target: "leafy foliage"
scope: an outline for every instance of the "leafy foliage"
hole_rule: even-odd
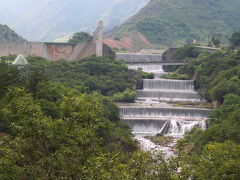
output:
[[[184,46],[179,48],[173,55],[174,58],[179,59],[193,58],[197,58],[198,56],[201,52],[201,50],[193,45],[184,45]]]
[[[69,43],[79,43],[88,42],[92,40],[93,39],[92,35],[88,34],[90,33],[82,32],[78,32],[74,34],[73,37],[68,40]]]
[[[239,150],[238,152],[240,141],[240,125],[239,121],[240,117],[240,110],[239,106],[240,100],[239,88],[240,82],[239,72],[240,68],[239,63],[239,51],[222,50],[214,53],[201,52],[198,57],[192,58],[187,66],[181,68],[181,72],[190,78],[195,77],[198,90],[205,91],[207,92],[209,100],[218,102],[219,106],[209,117],[207,121],[207,129],[204,131],[195,127],[185,135],[184,139],[178,141],[178,148],[180,153],[178,159],[181,169],[178,179],[238,179],[240,176],[238,172],[238,160],[240,157]]]
[[[188,80],[188,76],[184,74],[180,74],[176,72],[172,72],[174,73],[168,74],[163,76],[163,78],[168,79],[175,79],[184,80]]]
[[[135,102],[136,96],[137,96],[136,92],[129,89],[126,89],[124,92],[116,94],[113,96],[113,100],[117,102],[128,102],[132,103],[130,102]]]
[[[61,104],[62,116],[57,119],[53,119],[44,115],[41,111],[41,107],[34,100],[25,90],[13,87],[1,101],[0,112],[5,120],[6,129],[1,129],[0,140],[0,179],[6,179],[17,178],[26,179],[33,178],[74,179],[154,179],[162,177],[170,179],[170,169],[164,160],[161,155],[152,158],[149,153],[144,153],[140,151],[136,151],[132,153],[128,151],[128,154],[107,151],[106,146],[106,137],[103,133],[103,130],[112,135],[107,128],[112,128],[107,120],[104,108],[100,103],[96,95],[65,96]],[[119,131],[120,126],[111,130]],[[121,134],[120,138],[125,137]],[[115,132],[114,136],[119,133]]]
[[[184,158],[187,159],[187,163],[184,163],[182,167],[181,174],[181,179],[186,179],[190,178],[195,179],[228,179],[232,180],[240,178],[239,169],[240,148],[239,144],[232,143],[231,141],[228,141],[224,143],[211,143],[205,146],[201,155],[196,157]]]
[[[144,79],[154,79],[154,75],[155,77],[154,73],[145,72],[140,68],[139,67],[136,71],[140,77],[142,77]]]
[[[233,33],[231,39],[230,37],[230,42],[235,46],[240,46],[240,31],[235,32]]]
[[[12,86],[16,86],[21,85],[22,82],[21,81],[20,74],[16,67],[12,66],[10,66],[2,60],[0,60],[0,98],[4,96],[8,88],[8,87]]]
[[[119,34],[123,36],[127,33],[136,32],[137,31],[143,34],[152,44],[159,45],[164,45],[170,47],[174,47],[186,44],[192,44],[195,39],[198,44],[203,44],[207,45],[209,37],[214,37],[225,43],[227,42],[232,32],[233,32],[240,28],[238,21],[240,17],[238,12],[240,5],[239,1],[231,0],[227,1],[223,0],[214,1],[204,0],[200,1],[196,0],[171,0],[167,1],[159,0],[152,0],[141,10],[137,14],[115,29],[114,36],[119,36]],[[218,41],[215,45],[219,45]]]
[[[33,71],[39,70],[38,71],[42,70],[47,76],[51,78],[50,82],[57,82],[67,87],[70,87],[84,93],[90,93],[96,91],[100,92],[103,95],[111,96],[116,93],[122,92],[128,88],[132,89],[135,83],[135,80],[131,78],[128,72],[128,69],[124,62],[119,60],[114,59],[112,56],[100,58],[97,58],[96,56],[92,56],[78,61],[72,61],[60,60],[55,62],[51,62],[47,60],[36,57],[29,57],[28,59],[31,65]]]
[[[168,136],[164,136],[160,134],[155,135],[157,136],[150,137],[151,141],[155,143],[156,144],[163,146],[165,146],[171,142],[173,138],[174,137]]]

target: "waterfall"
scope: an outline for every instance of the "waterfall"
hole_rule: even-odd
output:
[[[163,65],[158,63],[127,63],[128,68],[130,69],[134,69],[136,70],[140,68],[141,69],[145,72],[153,73],[155,74],[155,78],[159,78],[163,76],[164,75],[169,74],[166,72],[164,72],[163,67]]]
[[[155,135],[160,133],[166,135],[177,136],[181,136],[194,127],[198,127],[204,129],[206,128],[206,121],[208,114],[212,112],[210,109],[196,108],[172,107],[172,104],[166,104],[170,101],[177,102],[196,102],[200,103],[205,101],[194,91],[194,81],[190,80],[179,80],[161,79],[162,75],[167,74],[160,63],[162,62],[162,55],[136,54],[116,53],[116,58],[124,60],[129,68],[130,69],[135,69],[142,68],[143,71],[147,72],[151,72],[155,74],[155,79],[143,79],[143,90],[137,90],[138,102],[127,106],[119,106],[121,115],[126,123],[127,122],[132,129],[132,133],[136,135]],[[161,104],[164,100],[165,103]]]
[[[131,106],[120,106],[120,112],[123,117],[169,117],[188,118],[203,118],[201,119],[207,118],[209,113],[212,112],[211,110],[207,109],[197,108],[199,109],[193,108],[185,108],[165,107],[159,107]]]
[[[137,90],[137,92],[138,100],[143,101],[150,101],[148,100],[157,101],[166,101],[183,102],[202,102],[205,101],[201,99],[197,92],[191,91],[182,91],[164,90],[159,91],[153,90]]]
[[[164,71],[161,64],[153,63],[149,64],[151,63],[143,64],[145,63],[138,63],[134,64],[127,64],[128,68],[131,69],[136,69],[140,68],[145,72],[160,72],[164,73]]]
[[[151,119],[127,119],[127,118],[123,120],[126,122],[127,122],[132,129],[134,131],[131,133],[135,134],[140,135],[155,135],[159,133],[167,134],[170,125],[170,121],[165,120]]]
[[[144,79],[143,82],[143,88],[146,89],[157,90],[155,89],[161,90],[159,89],[172,90],[185,90],[194,91],[194,81],[190,80],[178,80],[160,79]]]
[[[190,131],[193,127],[197,127],[203,129],[207,128],[206,127],[206,122],[204,121],[189,121],[179,120],[181,121],[177,120],[171,120],[171,122],[168,130],[166,134],[169,135],[176,136],[183,135],[188,131]]]
[[[123,121],[127,122],[132,129],[134,131],[131,133],[138,135],[152,135],[161,134],[175,136],[179,136],[183,135],[188,131],[189,131],[194,127],[196,127],[204,129],[206,128],[206,122],[204,121],[193,121],[179,120],[173,119],[169,120],[149,119],[151,118],[143,119],[131,119],[127,118]]]
[[[162,54],[138,54],[122,53],[116,53],[115,55],[116,59],[122,59],[127,63],[149,63],[162,62]]]

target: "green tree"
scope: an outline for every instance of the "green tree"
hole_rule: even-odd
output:
[[[185,46],[181,47],[173,54],[174,58],[181,59],[190,58],[194,58],[198,57],[199,53],[200,55],[201,50],[192,45],[183,45]]]
[[[4,153],[0,155],[0,177],[17,176],[22,179],[28,179],[33,177],[38,178],[46,177],[51,178],[57,177],[79,179],[89,176],[87,174],[88,162],[94,157],[94,153],[98,150],[102,140],[97,134],[98,131],[104,127],[106,121],[103,117],[103,113],[102,106],[97,102],[87,96],[73,97],[66,97],[61,107],[63,112],[63,118],[54,121],[50,118],[44,116],[39,105],[35,103],[29,94],[27,94],[24,90],[13,88],[2,101],[1,111],[5,120],[6,125],[9,129],[2,130],[9,135],[0,135],[1,143],[0,152],[6,151],[10,154]],[[14,171],[14,174],[8,174],[9,171]]]
[[[212,42],[215,47],[219,47],[221,43],[221,42],[218,38],[212,37],[211,42],[212,40]]]
[[[224,143],[211,143],[205,146],[203,151],[201,155],[197,157],[197,156],[186,158],[187,162],[182,168],[181,173],[181,179],[189,179],[187,178],[196,179],[211,179],[234,180],[239,179],[240,175],[240,146],[237,144],[230,142],[232,141],[228,141]]]
[[[226,94],[228,95],[224,96],[224,100],[223,105],[235,105],[240,104],[240,96],[235,94]]]
[[[233,44],[235,46],[239,46],[240,44],[240,31],[236,31],[238,32],[234,32],[229,40],[231,44]]]
[[[15,66],[10,66],[6,63],[0,60],[0,98],[4,96],[9,86],[14,86],[23,85],[24,80],[20,78],[20,73]]]
[[[78,32],[74,34],[72,38],[70,38],[68,42],[71,43],[79,43],[88,42],[92,40],[93,38],[93,36],[88,33],[84,32]]]

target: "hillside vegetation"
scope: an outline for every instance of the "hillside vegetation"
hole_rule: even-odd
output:
[[[138,150],[136,143],[132,139],[128,125],[121,121],[118,106],[111,102],[107,96],[102,96],[103,92],[104,86],[108,88],[106,92],[122,92],[126,86],[131,86],[134,81],[127,72],[127,68],[123,61],[117,60],[111,57],[98,58],[94,56],[84,59],[78,62],[70,62],[63,60],[52,62],[46,60],[39,57],[29,57],[28,59],[31,65],[29,74],[24,68],[19,71],[16,67],[4,63],[6,59],[10,60],[14,59],[15,56],[1,57],[0,64],[0,179],[141,179],[156,179],[169,176],[169,172],[165,171],[165,164],[161,156],[157,160],[153,159],[151,155]],[[77,87],[81,84],[81,88]]]
[[[181,180],[192,179],[196,180],[215,179],[235,180],[240,178],[240,92],[240,50],[231,50],[239,44],[240,33],[236,31],[231,38],[231,47],[211,54],[206,52],[197,52],[195,48],[188,45],[180,48],[176,55],[191,61],[187,66],[178,68],[178,73],[191,77],[196,74],[197,88],[206,91],[208,101],[218,101],[218,107],[208,119],[206,130],[195,128],[186,134],[184,139],[178,141],[176,156],[166,161],[161,153],[157,154],[145,153],[139,150],[131,137],[129,126],[121,121],[118,107],[109,100],[113,93],[128,93],[134,81],[127,72],[127,68],[123,61],[117,60],[110,56],[101,58],[93,56],[77,62],[70,62],[63,60],[53,62],[37,57],[27,57],[31,65],[29,74],[23,69],[19,70],[15,67],[7,64],[5,60],[14,59],[14,56],[1,57],[0,66],[0,179],[109,179],[130,180],[134,179],[143,180],[148,179]],[[153,138],[156,143],[166,143],[167,139],[160,136]]]
[[[184,139],[178,141],[179,156],[177,161],[182,163],[182,169],[181,171],[182,179],[187,179],[191,176],[191,179],[239,179],[240,175],[239,170],[239,165],[240,153],[239,149],[240,143],[239,137],[240,137],[240,84],[240,50],[232,50],[240,41],[240,33],[238,32],[234,33],[230,39],[230,46],[214,53],[202,52],[195,47],[190,45],[186,45],[178,50],[175,56],[188,59],[190,63],[186,66],[179,67],[174,73],[179,74],[180,79],[182,75],[187,76],[189,80],[194,77],[196,78],[196,82],[195,82],[197,90],[206,92],[205,98],[210,102],[214,102],[216,109],[209,117],[207,121],[207,127],[205,131],[197,128],[193,129],[185,135]]]
[[[0,23],[0,41],[25,41],[25,40],[12,30],[6,25],[1,25]]]
[[[129,19],[120,26],[113,30],[113,37],[132,36],[138,32],[145,36],[150,43],[154,45],[162,45],[170,47],[183,45],[187,43],[192,43],[194,39],[200,44],[207,44],[210,37],[215,37],[220,39],[224,43],[227,41],[231,34],[233,32],[240,28],[239,22],[240,16],[239,10],[240,6],[240,1],[232,0],[216,0],[218,1],[206,0],[151,0],[147,6],[142,9],[134,16]]]
[[[97,27],[97,23],[101,18],[104,22],[104,28],[108,29],[120,24],[126,20],[129,17],[133,15],[141,8],[149,2],[149,0],[91,0],[87,1],[71,0],[33,0],[14,0],[8,1],[0,0],[1,5],[0,10],[0,23],[4,23],[7,24],[21,35],[31,41],[67,41],[75,32],[84,31],[92,33]]]

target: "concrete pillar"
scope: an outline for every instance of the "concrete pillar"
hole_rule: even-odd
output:
[[[103,22],[101,19],[98,23],[98,29],[97,38],[96,49],[96,53],[97,57],[102,57],[103,55]]]

